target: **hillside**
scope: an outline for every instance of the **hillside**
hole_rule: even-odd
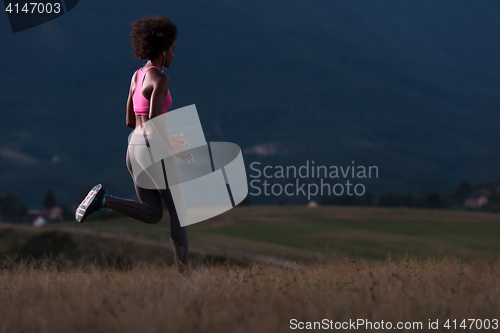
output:
[[[410,254],[420,257],[440,257],[444,255],[452,255],[467,260],[471,258],[498,258],[500,251],[499,236],[500,214],[420,209],[338,206],[323,206],[315,208],[282,206],[254,206],[236,208],[203,222],[188,226],[190,257],[194,262],[211,261],[261,262],[292,266],[300,262],[307,263],[345,259],[376,261],[384,260],[389,254],[395,257]],[[173,263],[170,240],[170,228],[168,213],[158,224],[150,225],[110,213],[109,215],[93,215],[82,224],[72,222],[61,222],[38,228],[26,225],[0,223],[0,254],[9,255],[15,260],[23,256],[43,257],[43,253],[52,252],[53,258],[88,261],[105,258],[129,262],[133,259],[154,262]]]

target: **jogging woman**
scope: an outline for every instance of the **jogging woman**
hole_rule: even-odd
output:
[[[188,240],[186,227],[181,227],[165,172],[166,159],[153,165],[160,173],[165,174],[163,186],[157,186],[157,190],[139,187],[133,173],[131,158],[149,149],[150,143],[146,138],[156,138],[157,142],[167,146],[173,154],[188,163],[194,159],[192,155],[181,146],[190,144],[178,135],[158,135],[161,131],[166,132],[166,123],[164,129],[158,128],[158,121],[155,128],[146,122],[165,113],[172,103],[169,87],[170,80],[163,72],[163,67],[170,67],[174,56],[175,42],[178,33],[176,25],[163,15],[139,19],[132,24],[131,41],[134,50],[133,55],[140,59],[148,59],[147,63],[136,71],[132,78],[127,104],[126,121],[127,126],[135,129],[132,139],[127,149],[126,164],[134,182],[136,193],[140,201],[129,200],[112,196],[99,184],[94,187],[76,210],[75,217],[80,224],[85,218],[97,212],[102,212],[104,207],[149,224],[159,223],[163,215],[162,198],[166,203],[170,217],[171,242],[173,247],[176,266],[179,272],[184,273],[189,270],[188,247]],[[133,143],[134,137],[142,137],[142,143]],[[156,184],[158,180],[152,179]],[[146,170],[145,175],[150,172]]]

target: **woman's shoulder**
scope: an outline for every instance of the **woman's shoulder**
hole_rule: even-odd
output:
[[[133,75],[131,79],[131,85],[130,89],[133,91],[134,91],[137,80],[137,76],[138,70],[136,70]]]
[[[160,71],[154,71],[154,73],[152,76],[154,80],[155,81],[160,84],[169,84],[170,80],[168,76]]]
[[[169,85],[170,81],[169,77],[165,74],[159,70],[159,68],[155,66],[152,66],[146,69],[149,69],[146,71],[143,70],[147,68],[140,67],[134,74],[135,79],[138,75],[138,72],[141,71],[144,73],[148,72],[147,73],[148,80],[152,81],[155,86],[160,86]],[[158,70],[153,70],[153,68],[155,68]]]
[[[162,88],[160,89],[168,91],[168,86],[169,88],[170,81],[169,77],[162,73],[160,73],[159,79],[156,81],[157,85],[157,87]]]

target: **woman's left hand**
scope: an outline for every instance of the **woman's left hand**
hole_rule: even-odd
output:
[[[180,137],[184,134],[173,134],[172,133],[171,138],[173,142],[173,143],[182,146],[187,146],[191,144],[187,141],[181,138]]]

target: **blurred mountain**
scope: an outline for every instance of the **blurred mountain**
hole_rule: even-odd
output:
[[[31,207],[40,205],[47,190],[52,188],[61,202],[68,202],[97,183],[103,183],[114,195],[128,197],[134,194],[133,182],[125,166],[127,137],[131,130],[125,126],[125,108],[131,76],[144,62],[133,57],[129,37],[131,21],[147,15],[163,14],[172,19],[179,29],[174,62],[165,72],[171,78],[172,110],[195,103],[208,141],[227,141],[237,143],[243,150],[247,166],[254,161],[276,165],[301,165],[312,159],[319,165],[378,165],[380,178],[368,182],[373,193],[451,189],[462,179],[477,181],[500,179],[500,163],[498,126],[500,122],[500,53],[497,33],[500,29],[500,3],[488,0],[475,3],[464,1],[391,1],[387,0],[319,1],[151,1],[83,1],[66,15],[36,28],[12,34],[6,15],[0,16],[1,64],[2,79],[0,98],[3,120],[0,124],[0,192],[20,194]],[[286,153],[256,154],[277,141]]]

